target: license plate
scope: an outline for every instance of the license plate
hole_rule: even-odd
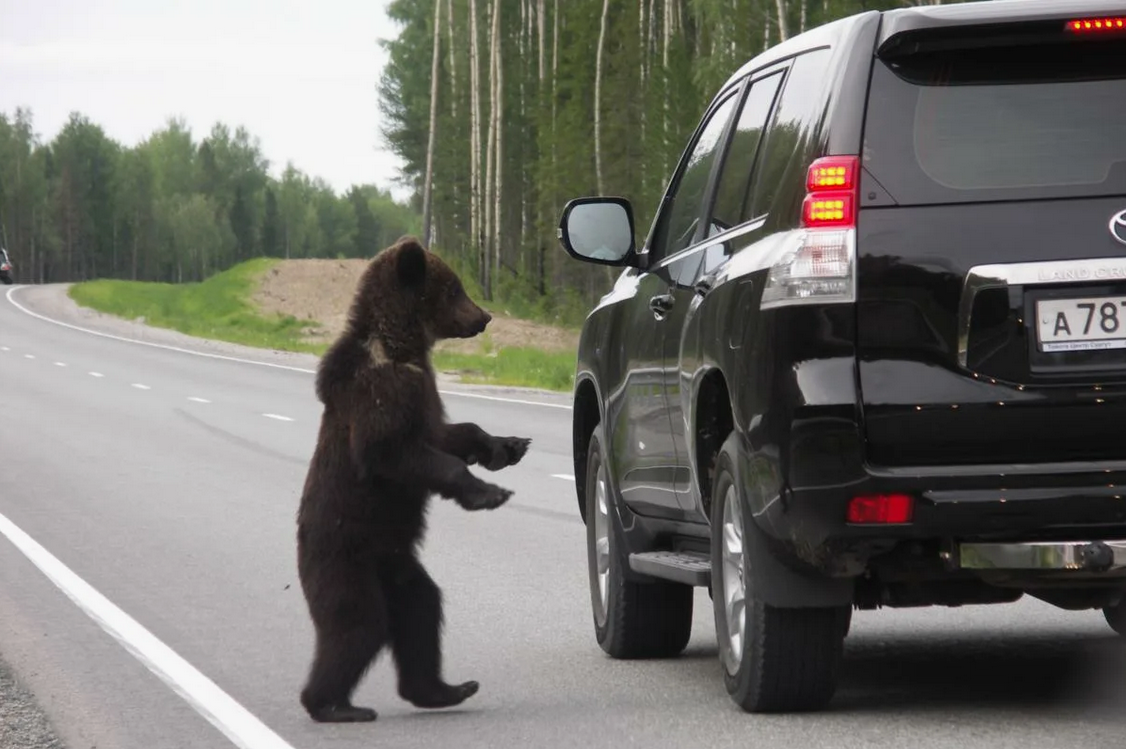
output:
[[[1126,297],[1094,297],[1042,300],[1036,302],[1037,338],[1039,349],[1043,352],[1126,349]]]

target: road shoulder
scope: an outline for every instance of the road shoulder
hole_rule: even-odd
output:
[[[65,745],[57,735],[47,716],[31,695],[17,680],[12,670],[4,660],[0,657],[0,747],[7,749],[65,749]]]

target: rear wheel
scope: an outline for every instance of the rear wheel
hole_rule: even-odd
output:
[[[585,497],[589,582],[596,637],[603,650],[612,657],[622,659],[676,656],[687,646],[691,632],[694,588],[690,586],[666,581],[636,582],[626,579],[622,555],[619,551],[612,523],[612,515],[615,499],[608,479],[604,452],[597,428],[589,440]]]
[[[726,689],[734,701],[746,712],[767,712],[815,710],[825,707],[833,696],[850,609],[845,607],[783,609],[766,604],[756,598],[748,544],[756,543],[757,528],[749,515],[743,491],[736,481],[730,457],[724,450],[717,460],[712,502],[712,581],[715,624]]]
[[[1114,605],[1103,609],[1104,616],[1108,624],[1115,632],[1121,636],[1126,637],[1126,597]]]

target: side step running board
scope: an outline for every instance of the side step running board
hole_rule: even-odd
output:
[[[650,552],[629,554],[630,568],[636,572],[667,580],[700,587],[710,587],[711,567],[709,555],[703,553],[687,551],[656,551]]]

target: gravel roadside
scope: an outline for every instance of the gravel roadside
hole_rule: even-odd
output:
[[[48,718],[36,703],[33,697],[18,681],[8,665],[0,658],[0,749],[65,749],[65,745],[55,733]]]

